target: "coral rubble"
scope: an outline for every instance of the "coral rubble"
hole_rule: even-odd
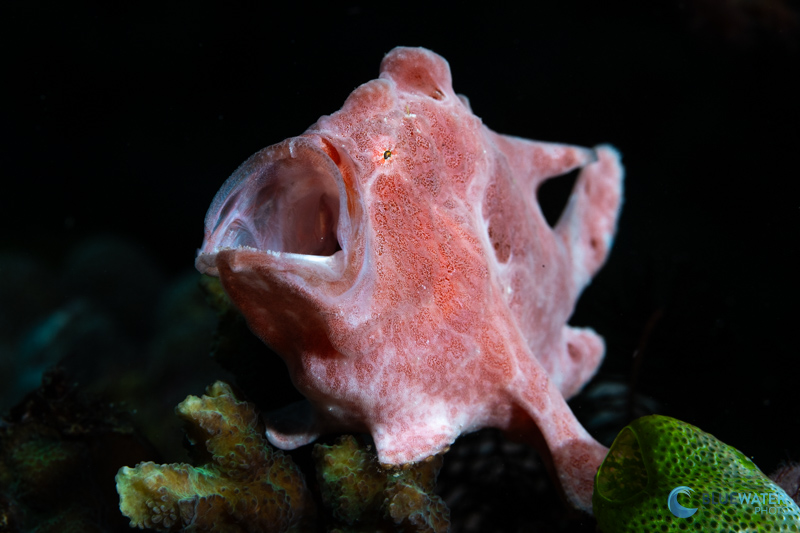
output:
[[[197,467],[187,464],[157,465],[151,462],[141,463],[134,468],[122,467],[116,477],[121,512],[131,520],[131,526],[154,529],[158,531],[219,531],[234,532],[257,531],[296,532],[310,530],[314,515],[314,504],[300,472],[289,457],[267,446],[257,414],[251,405],[236,399],[229,385],[217,382],[209,387],[202,399],[191,395],[176,408],[177,415],[185,421],[187,436],[199,458],[207,463]]]
[[[789,462],[780,465],[769,477],[782,488],[794,501],[800,505],[800,463],[793,462]]]

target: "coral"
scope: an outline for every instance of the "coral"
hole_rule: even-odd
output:
[[[302,476],[290,457],[270,448],[263,437],[257,414],[251,405],[236,399],[229,385],[217,381],[209,387],[202,399],[191,395],[176,408],[177,415],[185,421],[187,436],[199,459],[208,461],[197,467],[187,464],[158,465],[151,462],[141,463],[134,468],[122,467],[116,477],[121,512],[131,520],[131,526],[152,528],[158,531],[222,531],[229,532],[262,531],[288,532],[308,530],[314,515],[314,505]]]
[[[669,417],[651,415],[636,420],[621,431],[597,473],[593,498],[594,513],[600,529],[605,533],[656,531],[667,533],[687,530],[700,531],[800,531],[799,509],[780,487],[763,474],[744,454],[694,426]]]
[[[325,507],[329,509],[335,522],[346,525],[344,529],[352,531],[378,531],[425,532],[437,533],[447,531],[449,524],[449,511],[440,497],[433,493],[437,476],[442,464],[442,455],[433,456],[427,461],[406,466],[402,469],[384,468],[379,465],[376,454],[366,446],[359,446],[354,436],[342,436],[333,446],[316,444],[313,451],[317,469],[317,475]]]

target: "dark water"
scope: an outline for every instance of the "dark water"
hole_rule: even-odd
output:
[[[790,2],[698,2],[617,3],[602,9],[589,2],[540,3],[517,10],[415,9],[399,4],[375,4],[363,9],[331,4],[323,8],[229,8],[210,3],[90,10],[63,3],[4,5],[0,16],[4,78],[0,108],[2,183],[0,194],[0,395],[4,410],[37,384],[43,369],[67,355],[99,392],[112,391],[155,420],[162,411],[166,429],[150,430],[167,454],[179,453],[180,433],[169,420],[176,402],[225,374],[206,355],[216,320],[194,288],[193,257],[201,242],[204,212],[224,179],[252,152],[301,132],[321,115],[335,111],[354,87],[377,76],[381,56],[395,45],[424,45],[449,59],[456,91],[468,96],[474,111],[494,131],[544,140],[589,145],[610,142],[621,151],[626,169],[625,205],[611,259],[582,297],[572,323],[593,327],[607,339],[607,355],[598,380],[622,382],[641,396],[638,404],[696,425],[743,451],[767,472],[786,459],[799,460],[797,303],[800,209],[798,190],[800,150],[800,39],[798,11]],[[573,406],[580,417],[614,414],[604,429],[613,434],[628,413],[625,401],[601,405],[583,397]],[[553,190],[550,209],[557,211],[564,196]]]

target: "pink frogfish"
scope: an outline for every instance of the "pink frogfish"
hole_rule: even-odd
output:
[[[304,133],[259,151],[242,164],[217,193],[206,216],[204,242],[195,263],[200,272],[219,277],[228,295],[246,318],[252,331],[284,359],[295,386],[308,400],[267,417],[267,438],[280,449],[295,449],[328,432],[369,432],[381,463],[395,465],[419,461],[446,450],[459,435],[487,427],[500,428],[512,437],[527,439],[538,448],[565,497],[578,507],[590,512],[593,477],[607,451],[577,421],[566,402],[594,375],[604,353],[604,342],[594,331],[566,325],[578,296],[607,258],[620,209],[623,171],[616,151],[606,144],[593,149],[534,141],[494,133],[473,114],[466,98],[454,93],[448,62],[423,48],[394,48],[382,61],[379,77],[355,89],[338,112],[322,117]],[[554,228],[547,223],[537,203],[536,190],[545,180],[581,168],[566,207]]]

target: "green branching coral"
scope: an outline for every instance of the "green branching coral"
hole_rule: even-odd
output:
[[[781,488],[769,479],[741,452],[691,425],[668,417],[653,415],[636,420],[620,432],[596,475],[592,506],[599,526],[604,533],[643,532],[663,533],[687,531],[785,532],[800,531],[800,510]]]
[[[331,510],[333,521],[343,526],[339,531],[406,532],[446,532],[449,526],[449,511],[441,498],[434,494],[435,481],[442,464],[442,455],[432,457],[429,461],[410,465],[403,469],[385,470],[379,466],[376,455],[365,446],[360,446],[353,436],[344,436],[333,446],[315,445],[314,452],[318,479],[325,507]]]
[[[202,398],[190,396],[176,408],[176,414],[186,422],[187,435],[205,464],[199,467],[186,464],[158,465],[151,462],[142,463],[133,468],[123,467],[116,476],[121,512],[131,520],[131,526],[154,529],[158,531],[221,531],[233,533],[249,531],[295,532],[309,530],[314,514],[314,505],[301,474],[290,457],[270,448],[263,437],[258,417],[252,406],[237,400],[227,383],[217,382],[209,387]]]

